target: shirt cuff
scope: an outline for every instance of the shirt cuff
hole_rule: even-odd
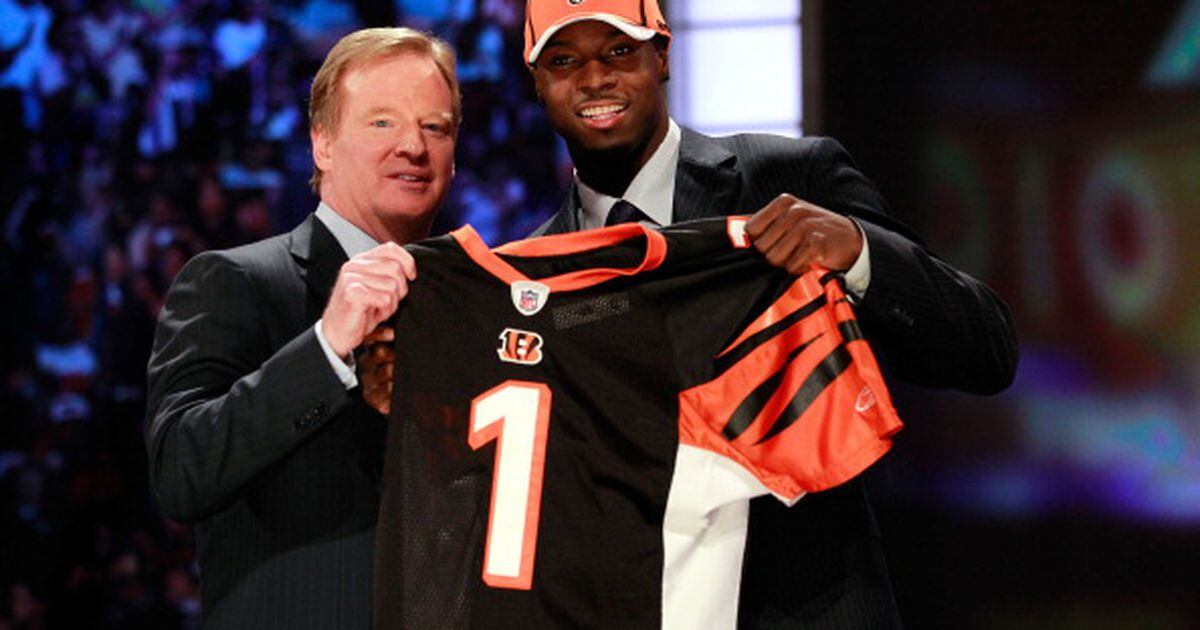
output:
[[[358,383],[354,368],[354,356],[352,352],[346,361],[337,356],[324,336],[322,328],[322,321],[318,320],[314,327],[316,336],[320,345],[336,374],[347,390],[357,387]]]
[[[858,257],[851,267],[846,271],[844,276],[847,289],[856,300],[861,300],[867,291],[871,279],[870,266],[870,256],[868,240],[865,232],[857,220],[851,217],[862,238],[862,248]]]

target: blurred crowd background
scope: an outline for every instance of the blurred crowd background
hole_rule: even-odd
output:
[[[457,177],[435,232],[470,221],[493,244],[526,235],[552,211],[568,168],[532,94],[519,53],[524,4],[520,0],[356,2],[345,0],[204,1],[192,0],[0,0],[0,225],[2,229],[0,339],[0,411],[0,628],[196,628],[199,591],[190,528],[162,519],[147,492],[142,430],[146,364],[157,312],[176,273],[191,256],[205,249],[235,246],[288,230],[316,207],[306,182],[311,173],[306,105],[309,83],[329,47],[347,32],[365,26],[404,24],[435,32],[457,48],[466,116],[457,154]]]
[[[841,139],[901,217],[926,235],[937,252],[990,283],[1013,308],[1023,349],[1017,384],[1003,395],[988,399],[895,388],[906,426],[892,454],[868,473],[901,612],[911,628],[1200,628],[1200,527],[1200,95],[1200,0],[886,3],[795,0],[804,7],[805,131]],[[0,0],[0,555],[0,628],[196,628],[200,601],[191,530],[162,518],[147,492],[143,441],[145,370],[157,310],[176,272],[196,252],[245,243],[288,230],[314,208],[306,113],[308,85],[326,51],[340,36],[359,27],[402,24],[433,31],[458,48],[465,118],[457,153],[457,174],[434,233],[469,222],[493,245],[526,235],[556,208],[572,169],[537,103],[521,59],[522,0]],[[771,68],[772,58],[735,50],[747,68]],[[712,91],[701,69],[691,68],[685,78]]]

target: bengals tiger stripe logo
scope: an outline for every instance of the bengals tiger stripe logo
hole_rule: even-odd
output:
[[[739,463],[778,496],[792,502],[804,493],[828,489],[855,477],[891,448],[891,437],[904,426],[893,406],[881,371],[837,275],[814,268],[793,281],[790,287],[754,319],[712,362],[713,378],[679,393],[679,444],[706,450]]]
[[[507,328],[499,335],[500,345],[497,351],[501,361],[525,365],[534,365],[540,362],[543,356],[542,350],[543,340],[538,333],[511,328]]]

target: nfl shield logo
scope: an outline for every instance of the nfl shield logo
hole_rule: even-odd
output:
[[[533,311],[537,310],[538,296],[535,291],[529,289],[525,289],[521,291],[518,309],[522,311]]]
[[[516,281],[511,286],[511,293],[514,305],[521,314],[531,316],[540,311],[547,301],[550,291],[549,287],[539,283],[530,281]]]

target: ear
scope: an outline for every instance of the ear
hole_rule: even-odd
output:
[[[317,168],[324,172],[331,170],[332,164],[332,135],[326,132],[320,127],[314,126],[310,128],[310,137],[313,161]]]
[[[545,104],[545,100],[542,91],[539,69],[536,63],[534,64],[527,65],[527,69],[529,72],[534,86],[536,98],[539,104]]]
[[[656,61],[658,65],[658,69],[661,77],[662,77],[661,82],[666,83],[670,78],[669,55],[666,46],[658,46],[655,51]]]

